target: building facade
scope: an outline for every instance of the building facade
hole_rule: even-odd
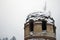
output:
[[[7,36],[6,38],[3,38],[3,40],[8,40]],[[1,40],[1,39],[0,38],[0,40]]]
[[[9,40],[16,40],[16,37],[14,36]]]

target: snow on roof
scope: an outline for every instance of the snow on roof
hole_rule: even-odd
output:
[[[35,20],[33,21],[40,19],[42,20],[43,19],[47,20],[47,22],[52,23],[54,22],[54,20],[49,14],[49,12],[35,12],[33,13],[28,15],[26,21],[27,22],[31,19]]]

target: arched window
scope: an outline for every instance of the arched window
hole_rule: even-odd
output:
[[[54,24],[53,27],[53,32],[56,33],[56,28]]]
[[[43,20],[42,21],[42,29],[43,31],[46,30],[47,21]]]
[[[31,19],[29,22],[30,31],[33,31],[34,25],[34,21]]]

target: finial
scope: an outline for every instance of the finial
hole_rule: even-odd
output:
[[[51,11],[49,11],[49,15],[51,18]]]

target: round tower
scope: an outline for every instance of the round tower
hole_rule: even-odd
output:
[[[56,28],[54,22],[55,22],[53,18],[49,15],[48,14],[50,13],[44,12],[35,12],[33,13],[28,15],[26,21],[26,23],[24,25],[24,40],[56,40]]]

